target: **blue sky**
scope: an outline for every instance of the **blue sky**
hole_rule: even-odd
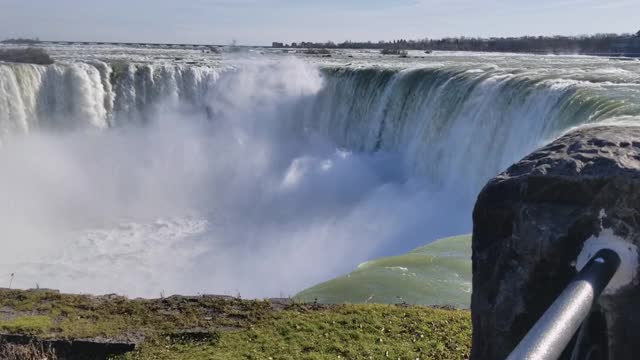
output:
[[[233,39],[244,45],[265,45],[275,41],[345,41],[433,38],[449,36],[486,36],[577,34],[604,32],[637,32],[640,28],[640,0],[380,0],[102,0],[0,0],[0,38],[17,37],[38,37],[49,40],[165,42],[229,44]]]

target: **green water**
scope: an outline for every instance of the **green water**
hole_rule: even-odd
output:
[[[440,240],[401,256],[384,258],[363,263],[351,273],[312,287],[299,293],[296,298],[303,301],[333,304],[344,303],[379,303],[392,304],[401,303],[431,305],[450,305],[461,308],[468,308],[470,304],[472,273],[471,275],[471,235],[464,235]]]

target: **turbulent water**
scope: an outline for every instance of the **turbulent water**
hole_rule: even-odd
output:
[[[366,303],[444,305],[466,308],[470,306],[472,285],[471,262],[471,236],[467,235],[439,240],[401,256],[384,258],[366,262],[358,266],[356,270],[349,274],[315,286],[298,294],[296,298],[302,301],[334,304],[339,303]]]
[[[444,236],[470,232],[470,211],[478,191],[487,180],[524,155],[572,127],[595,123],[635,123],[640,117],[640,62],[625,62],[601,58],[443,53],[402,59],[379,56],[373,52],[342,52],[331,58],[314,58],[254,48],[249,54],[204,54],[196,51],[72,46],[49,48],[58,63],[48,66],[0,63],[0,232],[3,248],[0,258],[0,286],[49,287],[70,291],[151,296],[175,293],[223,293],[253,297],[286,295],[345,272],[373,257],[396,255]]]

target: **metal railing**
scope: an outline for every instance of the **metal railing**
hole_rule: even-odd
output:
[[[561,356],[573,338],[590,314],[602,292],[607,286],[619,267],[621,260],[618,254],[614,250],[602,249],[595,254],[532,328],[509,356],[506,360],[556,360]]]

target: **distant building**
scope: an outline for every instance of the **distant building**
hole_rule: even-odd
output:
[[[273,42],[272,44],[272,48],[283,48],[284,46],[284,44],[280,42]]]

